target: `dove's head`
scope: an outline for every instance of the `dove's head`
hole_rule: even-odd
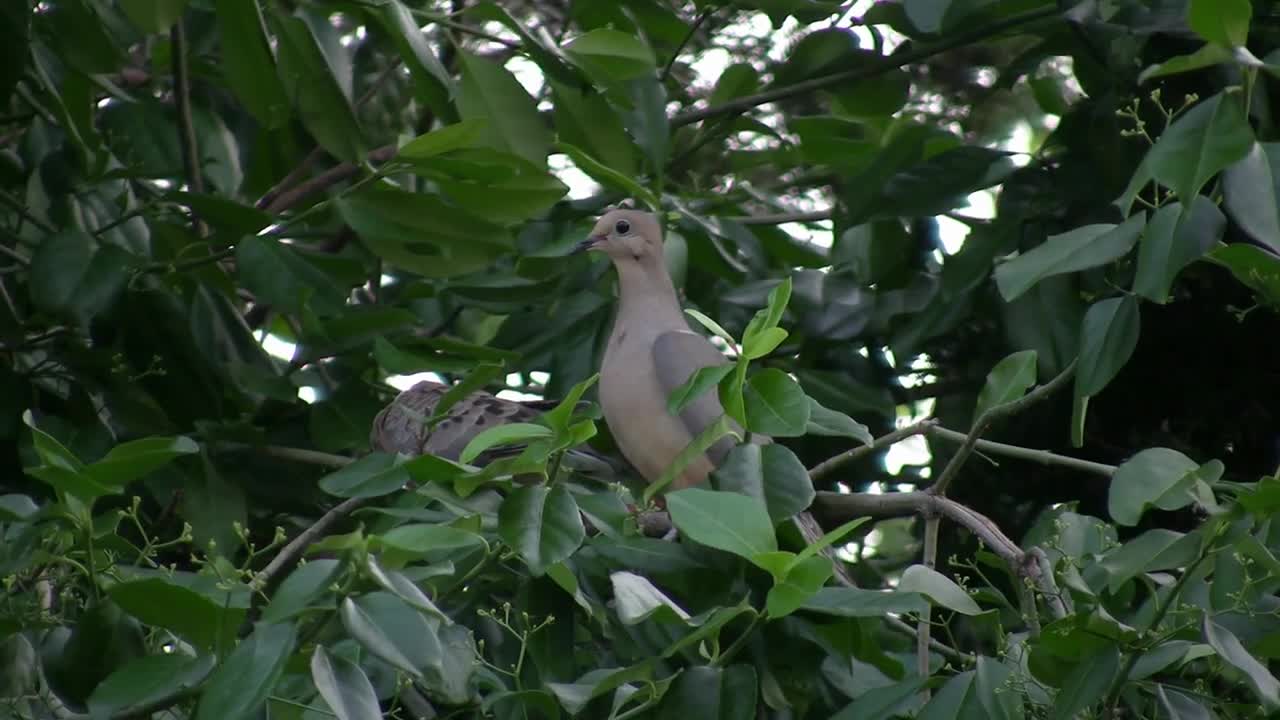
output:
[[[578,246],[579,251],[593,250],[604,252],[616,263],[633,262],[650,263],[654,261],[663,262],[662,230],[654,214],[632,209],[614,209],[606,213],[598,220],[589,237]]]

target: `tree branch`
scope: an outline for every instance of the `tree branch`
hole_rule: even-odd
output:
[[[1068,382],[1074,374],[1077,361],[1073,360],[1060,374],[1049,382],[1032,390],[1019,399],[992,408],[986,411],[976,420],[960,448],[944,468],[938,479],[927,491],[933,494],[942,495],[973,451],[980,437],[995,421],[1017,414],[1032,405],[1046,398]]]
[[[174,87],[174,99],[179,131],[179,140],[186,184],[192,193],[204,193],[204,188],[198,142],[192,118],[190,91],[190,82],[186,48],[185,32],[181,18],[170,29],[172,70]],[[198,236],[203,237],[207,235],[207,228],[192,208],[193,228]]]
[[[329,188],[358,174],[362,166],[349,162],[343,162],[308,180],[278,194],[264,209],[271,214],[277,214],[295,206],[311,195]],[[368,163],[379,164],[385,162],[395,155],[398,148],[393,144],[378,148],[370,152],[367,157]]]
[[[833,213],[829,209],[819,211],[770,214],[730,217],[730,219],[744,225],[777,225],[794,222],[805,223],[816,222],[831,219]]]
[[[871,65],[828,75],[791,85],[735,99],[722,104],[678,114],[670,119],[672,129],[724,114],[741,112],[763,104],[793,97],[847,82],[872,78],[899,68],[1018,27],[1057,15],[1059,11],[1056,4],[1015,15],[987,26],[959,32],[933,45],[904,51],[890,55]]]
[[[1117,466],[1056,454],[1048,451],[1018,446],[986,440],[979,439],[973,444],[976,450],[1033,462],[1048,466],[1059,466],[1109,477],[1117,470]],[[958,443],[967,443],[968,436],[957,431],[935,425],[928,428],[928,435]]]
[[[709,8],[700,14],[693,23],[684,37],[676,48],[672,53],[661,74],[659,80],[660,83],[665,82],[669,76],[676,61],[685,48],[700,28],[714,13],[717,8],[713,6]]]
[[[913,424],[893,431],[873,440],[872,444],[868,446],[859,446],[843,452],[820,463],[809,470],[810,480],[818,481],[846,464],[875,451],[896,443],[909,437],[929,432],[936,426],[937,420],[930,417]]]

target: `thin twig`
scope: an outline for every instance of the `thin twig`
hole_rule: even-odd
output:
[[[660,83],[665,82],[668,78],[676,61],[684,49],[704,23],[715,13],[716,7],[710,7],[698,16],[682,40],[672,53],[661,74],[659,80]]]
[[[190,90],[190,81],[186,48],[185,30],[181,18],[172,27],[170,32],[171,46],[171,58],[174,88],[174,98],[178,124],[181,155],[187,187],[194,193],[204,193],[204,187],[198,142],[192,117]],[[207,227],[192,208],[193,228],[198,236],[203,237],[207,235]]]
[[[1056,454],[1048,451],[1018,446],[986,440],[978,439],[973,446],[979,451],[1020,459],[1048,466],[1059,466],[1109,477],[1117,470],[1117,466]],[[965,443],[968,438],[967,434],[936,425],[928,429],[928,435],[958,443]]]
[[[730,219],[744,225],[778,225],[795,222],[803,223],[817,222],[832,219],[832,210],[819,210],[821,211],[768,214],[730,217]]]
[[[311,195],[324,190],[354,176],[360,172],[361,166],[348,162],[343,162],[308,180],[288,190],[282,192],[264,209],[271,214],[277,214],[293,207]],[[393,157],[398,149],[396,145],[392,144],[372,150],[367,157],[368,162],[376,164],[384,162]]]
[[[919,677],[924,678],[928,677],[930,672],[931,607],[927,602],[917,622],[917,669]],[[924,516],[924,531],[922,564],[932,570],[936,567],[937,547],[940,524],[940,518],[937,514],[927,513]],[[920,696],[922,701],[927,702],[930,696],[930,690],[926,687],[921,690]]]
[[[980,437],[995,421],[1011,416],[1044,399],[1063,386],[1073,377],[1077,362],[1073,360],[1060,374],[1045,384],[1034,389],[1019,399],[989,409],[976,419],[964,442],[944,468],[937,481],[929,488],[928,492],[939,495],[944,494],[964,463],[972,453]]]
[[[820,463],[809,470],[810,479],[816,482],[848,463],[875,451],[896,443],[910,437],[928,432],[936,425],[937,419],[927,418],[916,423],[896,430],[874,439],[871,445],[860,446],[847,450]]]
[[[0,190],[0,202],[7,206],[15,212],[26,221],[31,223],[46,233],[51,234],[57,232],[57,228],[32,214],[27,209],[25,204],[5,191]]]
[[[254,445],[246,443],[235,443],[228,442],[216,444],[219,449],[234,450],[253,450],[272,457],[325,467],[340,468],[354,462],[354,458],[302,448],[272,445]]]
[[[1015,15],[983,27],[957,33],[936,44],[890,55],[873,64],[816,78],[796,84],[742,97],[717,105],[678,114],[670,119],[672,129],[728,113],[738,113],[761,105],[823,89],[846,82],[873,78],[896,69],[1033,22],[1051,17],[1059,12],[1056,4]]]
[[[955,662],[963,664],[973,664],[976,660],[975,656],[952,647],[934,639],[929,639],[928,646],[931,650]],[[917,638],[917,630],[908,623],[895,616],[889,615],[885,618],[890,628],[900,633],[913,638]]]

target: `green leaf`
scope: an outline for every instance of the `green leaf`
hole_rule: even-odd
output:
[[[222,52],[218,59],[225,80],[247,111],[266,129],[275,129],[284,126],[290,114],[289,103],[277,72],[275,61],[265,30],[259,3],[254,0],[215,0],[217,24]]]
[[[651,49],[635,36],[608,28],[598,28],[581,35],[565,46],[566,53],[589,74],[607,83],[619,83],[654,72],[656,63]]]
[[[1156,693],[1161,705],[1172,720],[1211,720],[1214,716],[1209,709],[1192,696],[1173,689],[1166,685],[1158,685]]]
[[[675,720],[679,718],[694,718],[710,720],[732,720],[757,717],[757,697],[760,693],[756,670],[752,665],[736,664],[725,668],[700,665],[687,668],[678,674],[663,697],[655,716],[661,720]]]
[[[395,595],[387,592],[375,592],[353,599],[349,597],[344,599],[339,610],[340,619],[348,633],[367,650],[385,662],[418,678],[422,678],[424,669],[440,665],[442,648],[436,633],[423,615]]]
[[[409,479],[407,470],[395,455],[379,452],[374,452],[356,460],[319,480],[319,487],[327,493],[340,497],[376,497],[389,494],[404,488]]]
[[[1187,23],[1192,30],[1207,41],[1229,48],[1245,46],[1248,38],[1249,28],[1253,11],[1250,0],[1190,0],[1187,11]]]
[[[683,536],[697,543],[729,552],[749,560],[759,554],[777,550],[777,542],[767,508],[761,499],[736,493],[710,491],[694,487],[667,494],[666,501],[673,523]]]
[[[1184,204],[1196,195],[1210,178],[1247,155],[1254,144],[1254,135],[1240,107],[1240,99],[1234,95],[1221,92],[1195,106],[1180,117],[1162,133],[1149,152],[1145,162],[1155,180],[1172,189]]]
[[[764,501],[773,522],[778,523],[809,507],[815,496],[812,482],[803,464],[790,449],[782,445],[772,443],[764,445],[745,443],[732,448],[725,459],[713,473],[714,486],[717,490],[738,492]]]
[[[1250,237],[1280,254],[1280,209],[1277,195],[1280,179],[1277,175],[1277,166],[1280,162],[1280,143],[1253,143],[1248,153],[1238,161],[1226,169],[1223,175],[1223,193],[1224,205],[1232,217]]]
[[[85,232],[78,230],[65,230],[44,239],[32,255],[30,269],[30,293],[33,304],[44,311],[86,321],[109,309],[127,285],[134,260],[129,253],[113,245],[103,245]]]
[[[337,578],[344,565],[340,560],[323,558],[307,562],[291,572],[274,592],[262,615],[262,620],[269,623],[286,620],[302,612],[311,606],[312,602],[328,591],[330,586]]]
[[[1273,712],[1280,707],[1280,684],[1264,664],[1250,654],[1239,640],[1232,632],[1213,621],[1211,614],[1205,613],[1202,622],[1202,632],[1205,640],[1215,651],[1222,660],[1242,673],[1249,685],[1268,712]]]
[[[979,418],[991,410],[1023,397],[1029,389],[1035,385],[1037,374],[1037,354],[1035,350],[1026,350],[1009,355],[999,361],[988,375],[983,388],[979,394],[974,414],[974,418]]]
[[[311,29],[303,19],[275,11],[268,16],[276,35],[276,51],[280,81],[286,95],[302,123],[319,145],[339,159],[357,163],[363,159],[364,151],[362,132],[349,99],[343,92]],[[255,72],[263,72],[265,68],[259,67]]]
[[[553,437],[553,431],[544,425],[529,423],[508,423],[489,428],[473,437],[468,443],[459,456],[459,462],[470,464],[483,452],[493,447],[521,444],[533,439]]]
[[[722,364],[703,367],[696,370],[687,381],[673,390],[668,398],[667,411],[673,415],[677,415],[701,395],[712,390],[731,372],[736,368],[734,364]]]
[[[162,706],[176,700],[198,687],[214,668],[216,658],[211,653],[194,657],[177,653],[145,656],[134,660],[114,671],[94,689],[88,700],[89,714],[94,717],[125,717],[144,714],[146,709]]]
[[[560,440],[565,440],[570,431],[570,423],[580,400],[587,390],[599,380],[599,373],[595,373],[586,379],[576,383],[554,408],[544,413],[542,417],[543,421],[553,429]]]
[[[804,434],[808,425],[810,408],[808,398],[795,380],[780,369],[768,368],[754,374],[745,385],[743,396],[747,430],[771,436],[800,436]]]
[[[396,159],[412,163],[421,162],[458,149],[476,147],[483,136],[484,131],[488,126],[488,120],[483,118],[473,118],[442,127],[421,135],[401,146],[397,152]]]
[[[1140,326],[1138,303],[1131,295],[1098,301],[1090,307],[1082,323],[1080,360],[1076,374],[1075,393],[1076,398],[1093,396],[1101,392],[1126,364],[1137,345]]]
[[[254,631],[227,656],[206,684],[196,711],[196,720],[223,720],[251,716],[259,710],[273,690],[296,643],[296,631],[292,624],[260,624],[255,627]]]
[[[151,437],[128,442],[116,446],[103,458],[85,467],[84,472],[94,480],[105,485],[121,487],[148,474],[179,457],[197,453],[200,447],[188,437]]]
[[[1193,261],[1201,257],[1221,238],[1226,226],[1226,219],[1213,201],[1202,195],[1197,195],[1189,209],[1184,209],[1181,203],[1175,202],[1163,206],[1153,214],[1140,245],[1136,274],[1134,280],[1134,291],[1156,302],[1167,303],[1171,287],[1179,272]]]
[[[1175,510],[1195,502],[1188,488],[1195,478],[1192,474],[1198,467],[1197,463],[1178,451],[1165,448],[1148,448],[1138,453],[1118,467],[1109,484],[1108,510],[1114,520],[1121,525],[1136,526],[1147,507],[1158,507],[1165,510]],[[1180,488],[1181,492],[1170,492]]]
[[[646,503],[659,493],[664,491],[688,466],[698,458],[704,456],[707,450],[724,436],[731,436],[740,441],[739,436],[732,420],[726,415],[722,415],[715,422],[708,426],[681,451],[658,479],[646,487],[642,497]]]
[[[766,598],[766,610],[770,618],[780,618],[790,614],[798,609],[822,588],[833,572],[832,562],[824,556],[811,556],[801,560],[791,567],[781,582],[777,582],[770,590]]]
[[[965,590],[957,585],[953,581],[934,570],[923,565],[912,565],[904,571],[897,587],[899,592],[917,592],[929,598],[942,607],[967,615],[976,615],[982,613],[981,609]]]
[[[1219,247],[1209,253],[1206,259],[1228,269],[1236,279],[1254,291],[1259,301],[1275,308],[1280,308],[1280,258],[1259,248],[1240,243]]]
[[[197,647],[207,650],[214,650],[220,641],[232,635],[245,612],[241,609],[227,608],[217,604],[204,595],[174,582],[158,578],[152,578],[116,583],[107,593],[122,609],[150,626],[160,627],[172,631]]]
[[[1232,52],[1224,46],[1215,44],[1206,44],[1191,54],[1179,55],[1147,68],[1139,75],[1138,84],[1144,84],[1151,79],[1189,72],[1231,61],[1233,57]]]
[[[614,169],[599,161],[582,149],[562,141],[557,141],[554,148],[569,156],[580,169],[592,178],[604,185],[629,194],[644,202],[652,211],[660,208],[660,201],[658,196],[625,173]]]
[[[429,278],[443,278],[482,270],[512,248],[513,238],[505,228],[444,203],[438,196],[407,192],[387,186],[376,186],[336,199],[335,204],[344,219],[372,251],[391,264]]]
[[[1067,677],[1049,716],[1053,720],[1067,720],[1077,717],[1080,713],[1103,699],[1109,690],[1120,668],[1120,655],[1119,648],[1111,643],[1097,653],[1078,665]]]
[[[400,0],[385,0],[376,5],[378,18],[386,29],[396,47],[396,55],[403,60],[410,73],[413,83],[415,97],[438,117],[447,122],[456,119],[456,112],[450,99],[455,91],[453,80],[424,36],[419,23],[413,17],[409,9]]]
[[[379,720],[383,717],[377,696],[371,683],[360,666],[342,657],[331,656],[323,645],[316,645],[310,662],[311,677],[321,697],[339,720]]]
[[[155,33],[168,32],[173,24],[181,18],[187,4],[187,0],[120,0],[120,7],[134,24],[145,33]]]
[[[861,441],[865,446],[870,446],[875,442],[867,426],[854,420],[844,413],[827,408],[813,398],[809,397],[810,414],[804,434],[813,435],[848,437]]]
[[[505,543],[520,554],[534,575],[542,575],[548,567],[565,560],[574,554],[585,538],[585,530],[577,505],[572,495],[562,483],[549,488],[545,486],[529,486],[517,488],[503,502],[498,513],[499,534]]]
[[[1180,567],[1192,562],[1199,549],[1199,538],[1193,534],[1185,534],[1158,528],[1146,532],[1105,555],[1099,563],[1106,571],[1108,588],[1114,593],[1130,580],[1141,573]]]
[[[348,290],[337,283],[334,278],[303,258],[297,250],[272,238],[253,236],[244,238],[236,247],[237,271],[245,287],[251,291],[256,299],[290,312],[300,312],[305,305],[323,316],[340,313],[344,307]]]
[[[927,601],[918,593],[889,590],[874,590],[846,587],[825,587],[803,604],[802,609],[826,615],[841,617],[882,617],[886,613],[922,613],[929,607]]]
[[[643,199],[650,208],[657,209],[657,198],[631,178],[637,175],[638,151],[628,136],[619,116],[604,96],[593,89],[566,85],[550,79],[554,104],[553,119],[559,140],[555,146],[570,156],[581,169],[599,182],[621,187],[635,185],[642,193],[628,193]],[[577,156],[575,152],[583,154],[586,164]]]
[[[1108,224],[1086,225],[1062,234],[1050,236],[1044,243],[996,267],[994,277],[1002,297],[1008,302],[1016,299],[1044,278],[1105,265],[1127,254],[1137,241],[1145,222],[1145,212],[1140,212],[1119,226]]]
[[[743,337],[743,355],[748,359],[756,359],[764,356],[773,351],[787,336],[787,332],[777,327],[789,301],[792,289],[792,279],[789,275],[769,292],[767,307],[756,313],[746,327]]]
[[[463,119],[486,119],[487,124],[483,135],[485,142],[496,149],[520,156],[540,167],[545,166],[548,149],[552,140],[552,134],[539,114],[533,99],[519,82],[504,68],[491,61],[464,51],[459,53],[461,80],[457,95],[457,104]]]
[[[610,574],[617,614],[623,625],[635,625],[657,614],[662,620],[669,622],[688,623],[690,615],[645,577],[629,572],[615,572]]]

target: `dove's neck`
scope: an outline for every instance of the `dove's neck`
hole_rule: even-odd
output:
[[[620,325],[631,326],[639,324],[666,329],[684,329],[687,325],[674,286],[664,264],[650,265],[638,262],[618,263],[620,308],[618,320]]]

